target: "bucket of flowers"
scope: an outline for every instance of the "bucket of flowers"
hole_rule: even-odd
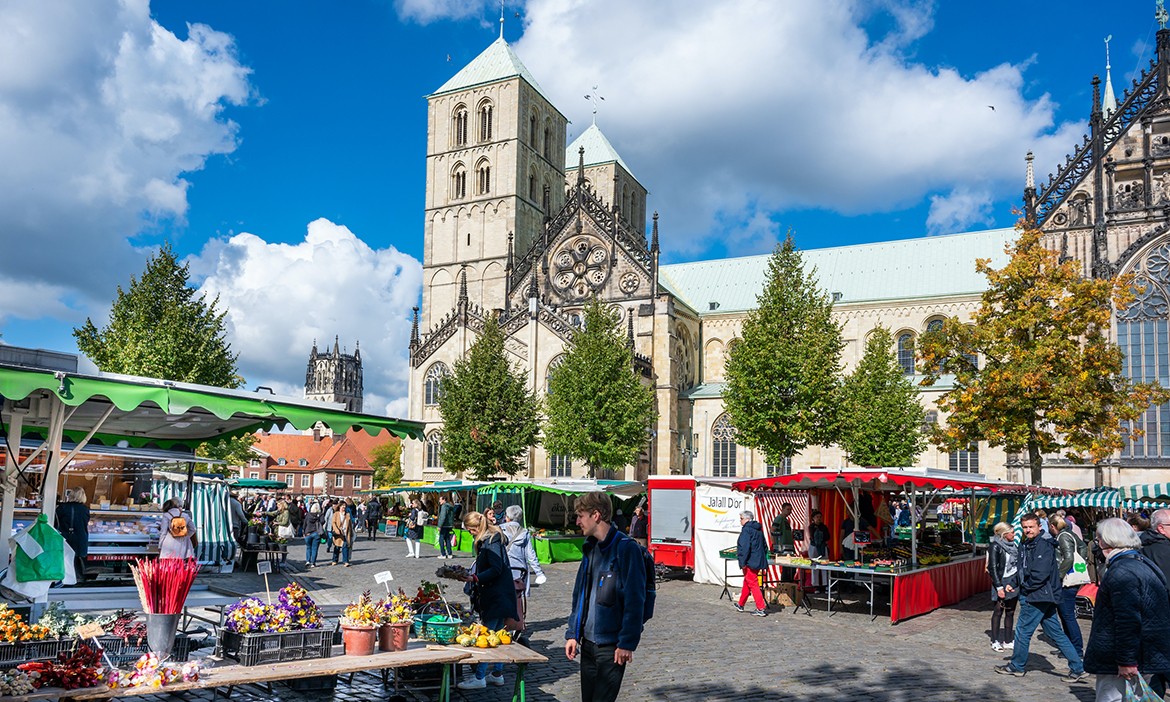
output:
[[[377,638],[377,631],[381,624],[381,611],[370,595],[370,590],[365,590],[356,602],[350,604],[343,610],[340,622],[346,655],[364,656],[373,655]]]
[[[379,600],[377,606],[380,612],[380,618],[381,624],[378,631],[378,649],[384,651],[400,651],[406,649],[413,617],[415,613],[411,599],[399,588],[399,593]]]
[[[217,630],[216,655],[233,659],[245,665],[329,657],[332,645],[332,633],[323,629],[323,621],[318,607],[302,586],[292,583],[280,590],[276,604],[268,604],[256,598],[245,598],[226,608],[224,617],[225,625]]]

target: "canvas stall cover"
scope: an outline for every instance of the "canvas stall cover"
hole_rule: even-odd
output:
[[[231,533],[228,503],[229,487],[221,480],[209,480],[196,477],[193,488],[194,492],[189,510],[195,523],[198,542],[196,548],[196,559],[201,563],[224,564],[233,561],[238,546]],[[186,499],[186,482],[160,478],[156,475],[152,488],[153,499],[160,503],[172,498]]]
[[[781,504],[788,502],[793,508],[791,523],[802,528],[808,525],[810,508],[808,493],[803,491],[757,492],[753,496],[716,485],[697,483],[695,490],[695,529],[694,534],[695,566],[694,581],[702,583],[723,584],[725,564],[729,575],[738,576],[741,572],[735,558],[726,564],[718,552],[736,546],[741,529],[738,515],[745,509],[755,512],[764,529],[765,540],[771,548],[770,524],[773,518],[779,513]],[[780,569],[770,567],[769,579],[779,579]]]

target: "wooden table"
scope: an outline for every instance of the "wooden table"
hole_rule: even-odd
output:
[[[524,702],[526,698],[525,685],[525,673],[527,664],[548,662],[547,657],[519,644],[513,644],[484,649],[472,647],[450,646],[451,650],[470,652],[470,657],[452,663],[452,677],[454,677],[454,668],[459,664],[475,665],[480,663],[493,664],[497,663],[517,665],[517,674],[514,686],[513,702]]]
[[[69,610],[74,612],[87,611],[118,610],[141,611],[142,605],[136,586],[96,587],[67,587],[50,589],[48,597],[50,602],[60,602]],[[226,607],[247,596],[215,585],[199,583],[192,586],[184,605],[184,628],[188,627],[193,619],[216,625],[222,624],[222,611]],[[191,611],[201,608],[219,611],[218,622],[204,616],[200,616]]]
[[[231,662],[222,662],[205,670],[200,679],[194,682],[176,682],[159,689],[145,687],[111,689],[102,687],[70,691],[42,691],[26,697],[0,697],[4,702],[39,699],[60,695],[60,699],[91,700],[165,694],[190,690],[228,687],[301,678],[436,664],[442,665],[443,672],[439,699],[444,702],[450,699],[450,670],[454,664],[473,656],[469,649],[441,646],[428,646],[421,642],[413,642],[406,651],[373,654],[369,656],[346,656],[341,646],[334,648],[332,657],[252,666],[247,667]]]

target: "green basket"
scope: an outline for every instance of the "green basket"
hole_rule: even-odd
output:
[[[737,547],[733,547],[725,549],[719,551],[720,557],[724,559],[733,559],[737,558]]]
[[[427,617],[414,617],[415,632],[418,638],[443,644],[453,643],[463,623],[461,619],[440,615],[431,615]]]

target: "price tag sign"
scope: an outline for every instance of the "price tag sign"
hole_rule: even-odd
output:
[[[76,632],[78,637],[83,639],[96,638],[104,635],[105,633],[103,628],[98,623],[91,623],[77,627]]]
[[[257,573],[261,575],[266,575],[272,573],[272,563],[269,561],[262,561],[257,564]]]
[[[378,584],[383,584],[392,581],[393,577],[391,571],[387,570],[386,571],[382,571],[375,574],[375,579]]]

